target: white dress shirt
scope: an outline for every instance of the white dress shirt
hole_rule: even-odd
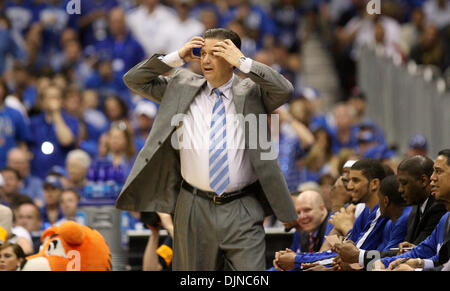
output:
[[[210,186],[209,169],[209,146],[210,126],[213,108],[218,96],[212,90],[215,88],[207,82],[195,97],[184,117],[180,126],[177,130],[178,138],[180,145],[181,174],[185,181],[197,188],[206,191],[215,192]],[[232,86],[233,80],[238,77],[233,74],[229,81],[219,88],[223,95],[223,101],[225,106],[226,122],[226,136],[229,174],[230,182],[224,192],[232,192],[241,189],[257,180],[256,175],[249,158],[244,148],[245,143],[244,134],[241,126],[236,125],[236,109],[233,100]],[[183,60],[179,57],[178,52],[174,52],[160,59],[170,66],[175,67],[184,64]],[[241,68],[248,72],[252,62],[249,58],[245,68]]]

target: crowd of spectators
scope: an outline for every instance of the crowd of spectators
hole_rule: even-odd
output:
[[[291,192],[298,193],[309,183],[321,194],[328,211],[332,209],[331,193],[342,174],[346,161],[364,158],[374,158],[395,169],[404,156],[427,155],[427,141],[423,135],[412,136],[408,153],[400,153],[384,139],[383,130],[365,115],[367,108],[364,92],[359,92],[355,79],[355,63],[362,45],[382,45],[388,55],[398,55],[405,62],[411,59],[419,64],[434,65],[444,72],[450,65],[450,2],[445,0],[398,0],[382,1],[381,14],[369,15],[366,0],[254,0],[80,0],[81,13],[69,14],[67,8],[68,1],[44,0],[7,0],[0,2],[0,202],[14,209],[16,232],[26,238],[22,245],[27,254],[34,248],[29,234],[69,219],[83,223],[84,219],[77,211],[77,204],[87,197],[86,188],[91,178],[90,170],[106,160],[126,178],[138,152],[143,147],[158,110],[158,105],[128,90],[121,78],[130,68],[156,53],[169,53],[176,50],[192,37],[214,27],[226,27],[238,33],[242,40],[242,50],[245,55],[273,67],[292,82],[296,91],[290,102],[276,111],[280,116],[278,160]],[[332,110],[325,110],[319,89],[303,87],[301,50],[311,33],[317,33],[334,59],[342,90]],[[275,219],[266,219],[265,227],[280,226]],[[201,73],[199,66],[194,63],[186,65],[195,72]],[[138,221],[134,214],[128,220]]]

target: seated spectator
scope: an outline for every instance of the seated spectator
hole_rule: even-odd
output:
[[[160,0],[147,0],[142,2],[137,8],[127,12],[126,18],[128,26],[136,39],[143,47],[147,56],[151,56],[156,53],[170,53],[169,47],[171,35],[170,31],[165,29],[165,26],[176,21],[176,17],[174,14],[172,9],[160,3]],[[150,35],[153,37],[148,37]]]
[[[143,147],[152,127],[157,111],[157,107],[154,103],[142,100],[140,103],[138,103],[134,112],[136,119],[136,123],[137,125],[135,129],[135,146],[137,151],[140,151]]]
[[[16,223],[17,218],[17,214],[16,210],[20,205],[28,203],[34,203],[28,196],[23,195],[18,197],[14,200],[12,208],[14,214],[14,218],[12,230],[13,237],[9,239],[9,242],[15,243],[21,246],[25,254],[29,255],[34,253],[34,249],[33,242],[30,232],[22,226]]]
[[[87,153],[80,149],[76,149],[68,153],[66,160],[66,169],[68,181],[68,187],[73,188],[81,194],[83,193],[87,180],[86,178],[88,170],[91,164],[91,159]]]
[[[243,21],[246,28],[251,33],[249,34],[257,43],[258,49],[262,48],[265,43],[272,42],[273,38],[277,33],[276,27],[274,22],[264,10],[262,7],[253,4],[248,0],[243,1],[237,0],[227,0],[226,2],[227,10],[223,13],[220,26],[225,28],[231,21],[238,20]]]
[[[100,99],[100,103],[103,104],[108,96],[114,95],[119,96],[125,103],[128,107],[132,108],[133,105],[131,99],[129,92],[122,79],[123,74],[120,72],[115,72],[113,69],[113,63],[112,56],[106,55],[100,55],[98,61],[95,66],[92,75],[91,73],[84,84],[83,83],[85,89],[92,89],[97,91],[99,95]]]
[[[355,149],[357,145],[357,139],[358,127],[354,123],[354,112],[351,107],[345,104],[340,104],[335,107],[333,114],[333,120],[327,124],[326,129],[330,135],[331,139],[331,143],[332,149],[333,154],[337,154],[342,148],[348,148]]]
[[[0,203],[10,207],[12,207],[15,198],[20,195],[19,190],[21,186],[22,179],[18,171],[12,168],[6,167],[0,171],[2,176],[3,182],[2,197],[0,197]]]
[[[112,57],[113,71],[122,75],[127,72],[130,68],[134,66],[144,59],[145,53],[142,47],[134,38],[128,30],[125,19],[125,11],[119,7],[115,7],[109,12],[108,19],[108,23],[109,33],[106,39],[99,41],[95,44],[97,55],[108,55]]]
[[[104,103],[104,111],[108,119],[109,123],[123,121],[127,123],[127,127],[129,125],[128,116],[128,107],[125,101],[123,101],[120,97],[113,95],[107,97]]]
[[[77,23],[79,30],[83,32],[81,35],[83,47],[94,44],[98,41],[105,39],[107,35],[108,12],[118,5],[117,0],[101,0],[95,1],[85,0],[81,0],[80,6],[81,10],[79,15],[72,15]]]
[[[0,14],[0,76],[3,75],[7,68],[6,66],[8,58],[12,57],[15,59],[23,59],[25,56],[24,51],[22,50],[14,39],[12,34],[10,30],[10,23],[9,19],[5,16]]]
[[[433,65],[438,67],[442,70],[444,70],[445,60],[446,53],[443,41],[440,37],[438,28],[434,24],[430,23],[426,25],[426,26],[421,36],[419,43],[411,49],[410,58],[418,64],[429,65]]]
[[[41,244],[40,239],[42,227],[42,222],[40,210],[34,203],[30,202],[25,202],[21,204],[15,205],[14,210],[14,215],[15,219],[14,224],[15,227],[21,226],[31,235],[33,243],[34,253],[38,252],[40,244]]]
[[[417,155],[421,155],[427,157],[428,155],[428,146],[426,137],[422,135],[418,134],[413,136],[412,136],[409,142],[407,157],[412,157]]]
[[[12,230],[13,217],[13,213],[9,207],[0,204],[0,245],[4,243],[8,240],[12,233],[11,228]],[[2,187],[1,184],[1,180],[0,183],[0,188]]]
[[[106,159],[110,161],[115,168],[121,167],[124,173],[125,177],[128,176],[135,159],[136,152],[133,140],[133,135],[129,128],[122,122],[111,124],[111,128],[108,132],[108,153]]]
[[[52,175],[48,175],[44,182],[44,199],[45,197],[44,206],[40,210],[42,218],[43,224],[43,229],[47,229],[49,227],[53,225],[59,220],[63,218],[63,214],[60,207],[60,200],[61,194],[63,190],[63,186],[57,176]]]
[[[2,77],[0,77],[0,169],[6,166],[7,154],[9,150],[17,146],[25,146],[25,143],[29,141],[30,136],[29,125],[20,112],[15,109],[5,106],[4,101],[8,93],[8,88],[6,83]]]
[[[410,55],[411,48],[417,45],[425,27],[425,16],[424,12],[421,7],[416,7],[412,12],[411,21],[403,24],[401,28],[401,38],[399,44],[406,55]]]
[[[8,242],[0,246],[0,271],[17,271],[21,268],[23,263],[27,260],[24,252],[20,246],[16,244],[8,243]]]
[[[438,28],[443,28],[450,24],[450,5],[448,1],[444,0],[430,0],[425,2],[423,6],[427,21],[435,23]]]
[[[169,51],[176,51],[192,38],[192,37],[200,35],[205,31],[205,28],[201,22],[194,18],[189,15],[191,11],[195,1],[191,0],[175,0],[174,6],[176,13],[176,17],[174,22],[168,24],[167,30],[171,32],[171,36],[169,46]]]
[[[31,175],[30,170],[30,166],[31,156],[29,152],[20,148],[13,148],[8,152],[7,161],[7,165],[11,168],[17,170],[22,178],[21,188],[17,191],[28,196],[33,199],[35,204],[42,208],[44,199],[43,194],[43,184],[41,179],[35,176]]]
[[[32,174],[44,179],[51,166],[58,165],[63,167],[67,153],[75,147],[78,138],[79,124],[76,118],[66,113],[62,107],[62,90],[55,86],[50,86],[43,92],[42,101],[42,105],[43,113],[32,117],[30,122],[32,135],[30,147],[33,157],[31,168]]]
[[[274,266],[278,270],[280,269],[276,262],[278,256],[286,252],[291,252],[295,253],[306,252],[315,252],[319,251],[323,241],[326,229],[328,213],[325,207],[324,201],[320,193],[313,191],[306,191],[299,194],[299,196],[295,199],[294,203],[298,216],[296,230],[291,247],[285,251],[280,251],[275,255]]]
[[[59,225],[67,221],[74,221],[82,225],[86,225],[86,218],[82,212],[78,211],[78,204],[81,198],[81,197],[77,190],[73,189],[74,188],[70,188],[65,190],[61,193],[60,204],[62,213],[64,217],[56,222],[55,225]]]

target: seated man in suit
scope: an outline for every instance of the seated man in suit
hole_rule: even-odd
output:
[[[328,214],[322,195],[315,191],[309,190],[301,193],[297,196],[294,203],[298,216],[296,230],[292,244],[290,248],[285,250],[287,251],[296,253],[305,252],[315,252],[319,251],[323,241],[326,229],[328,218],[327,220]],[[279,269],[276,263],[276,259],[274,261],[274,266],[271,270]],[[276,253],[275,258],[279,256],[284,251]]]
[[[423,268],[428,269],[441,268],[449,259],[450,247],[449,245],[450,231],[450,149],[446,149],[439,152],[433,167],[433,173],[431,176],[431,189],[432,193],[438,201],[442,201],[446,205],[447,212],[440,220],[433,232],[421,243],[408,252],[395,257],[389,257],[381,260],[385,267],[391,269],[410,270]]]

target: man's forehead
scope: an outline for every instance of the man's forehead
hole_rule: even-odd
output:
[[[365,177],[363,176],[363,172],[362,170],[350,169],[349,175],[351,179],[351,177]]]
[[[435,162],[433,166],[434,169],[438,169],[442,170],[446,172],[450,172],[450,167],[448,164],[448,162],[447,157],[441,155],[437,157]]]

